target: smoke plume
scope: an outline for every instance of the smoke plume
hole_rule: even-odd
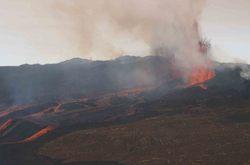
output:
[[[61,0],[53,3],[52,7],[55,9],[57,14],[79,24],[77,30],[81,45],[81,50],[84,55],[94,59],[108,59],[127,54],[140,56],[153,55],[162,55],[164,56],[175,55],[177,64],[186,70],[188,68],[195,65],[203,65],[204,59],[200,54],[198,46],[200,39],[198,20],[204,4],[204,0],[159,0],[155,1],[149,0],[86,0],[82,1],[74,0],[70,1],[66,0]]]

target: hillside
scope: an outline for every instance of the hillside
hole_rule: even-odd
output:
[[[187,86],[180,80],[172,75],[171,63],[163,57],[148,57],[140,58],[127,56],[111,61],[90,61],[75,59],[58,64],[41,66],[25,66],[34,68],[26,70],[20,76],[14,75],[12,80],[17,82],[24,75],[31,73],[36,77],[37,70],[35,68],[40,68],[39,71],[48,69],[45,75],[54,73],[56,67],[63,68],[68,75],[76,72],[85,74],[86,69],[96,76],[102,69],[104,74],[91,79],[87,76],[77,79],[78,75],[71,75],[70,83],[76,83],[71,87],[75,90],[69,90],[70,86],[65,86],[63,97],[57,98],[58,92],[53,93],[55,99],[50,99],[50,95],[43,95],[47,99],[36,100],[20,105],[20,103],[10,105],[2,101],[2,105],[0,113],[0,164],[7,165],[60,165],[64,164],[69,165],[82,164],[86,165],[141,164],[221,164],[248,164],[250,152],[250,113],[249,109],[250,103],[250,81],[242,76],[242,66],[238,67],[233,64],[216,64],[215,77],[203,83],[192,86]],[[117,83],[119,78],[115,76],[109,77],[111,73],[122,73],[134,84],[128,87],[126,82],[114,90],[106,90],[106,86],[99,82],[95,84],[96,80],[103,79]],[[149,84],[139,83],[133,78],[138,70],[145,71],[145,67],[152,73],[159,72]],[[90,84],[89,93],[80,92],[78,97],[72,93],[80,90],[82,81],[86,81],[83,88]],[[49,77],[45,84],[53,86],[57,79]],[[64,85],[63,81],[59,81],[58,86]],[[108,70],[102,68],[112,65]],[[94,90],[98,84],[98,93]],[[14,68],[14,70],[19,69],[24,66]],[[152,84],[156,80],[160,82]],[[28,82],[26,78],[22,81]]]
[[[57,64],[43,65],[24,65],[17,67],[0,67],[0,98],[1,104],[25,104],[35,102],[47,102],[75,98],[85,95],[117,91],[132,88],[154,86],[163,82],[163,81],[170,80],[172,76],[171,69],[171,61],[165,57],[155,56],[142,58],[138,57],[125,56],[109,61],[92,61],[80,59],[74,59]]]

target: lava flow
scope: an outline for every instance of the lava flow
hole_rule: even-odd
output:
[[[13,119],[10,119],[5,122],[5,123],[0,126],[0,133],[4,131],[13,123]]]
[[[44,128],[38,132],[33,135],[29,137],[22,141],[25,142],[30,142],[35,140],[41,137],[54,130],[56,128],[53,126],[46,126],[48,127]]]
[[[189,86],[198,85],[202,88],[205,89],[207,89],[205,85],[203,83],[213,78],[215,75],[214,71],[210,70],[205,67],[199,67],[201,68],[197,68],[193,70],[189,76],[188,83]]]

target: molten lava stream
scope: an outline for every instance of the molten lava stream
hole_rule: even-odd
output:
[[[208,69],[204,67],[203,67],[193,70],[189,76],[188,81],[188,86],[190,86],[199,85],[202,89],[206,90],[207,88],[203,83],[213,78],[215,75],[214,71]]]
[[[0,133],[4,131],[13,123],[13,119],[10,119],[5,122],[5,123],[0,126]]]
[[[53,126],[46,126],[48,127],[44,128],[38,132],[33,135],[29,137],[22,141],[25,142],[30,142],[35,140],[41,137],[54,130],[56,128]]]

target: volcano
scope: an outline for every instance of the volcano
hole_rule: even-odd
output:
[[[74,59],[57,64],[43,65],[25,65],[17,67],[0,67],[0,164],[7,165],[35,165],[44,164],[53,165],[64,164],[68,165],[81,164],[200,164],[245,164],[249,163],[250,139],[249,129],[250,125],[249,101],[250,97],[250,81],[242,77],[243,69],[250,66],[244,65],[214,63],[213,70],[208,67],[193,68],[189,75],[187,80],[173,74],[174,70],[172,59],[160,56],[138,57],[127,56],[108,61],[94,61],[78,59]]]

